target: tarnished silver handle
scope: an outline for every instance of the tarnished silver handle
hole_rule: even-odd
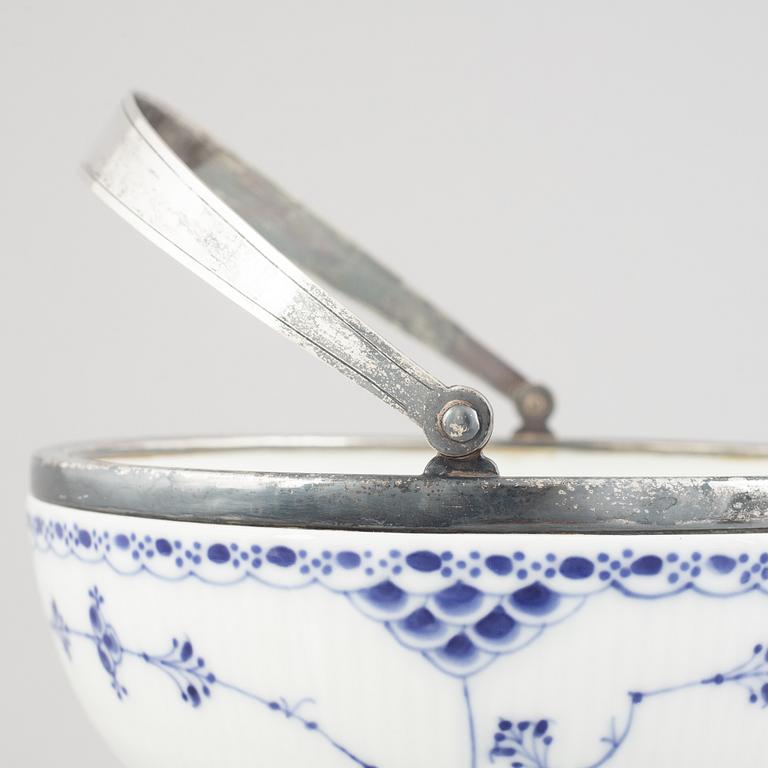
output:
[[[519,372],[456,324],[454,320],[414,291],[395,274],[283,191],[263,175],[246,165],[237,156],[204,138],[206,151],[193,159],[194,171],[217,195],[292,261],[327,284],[367,306],[459,365],[473,372],[514,402],[522,420],[520,432],[539,435],[548,432],[547,422],[554,405],[550,391],[543,386],[531,383]]]
[[[408,359],[315,284],[284,255],[284,250],[298,262],[295,251],[305,229],[279,226],[296,207],[285,207],[287,198],[275,195],[270,184],[256,194],[260,178],[204,135],[186,125],[169,112],[139,97],[129,96],[103,149],[85,166],[99,195],[161,248],[255,316],[291,338],[421,425],[431,445],[442,455],[457,458],[476,455],[488,441],[492,430],[492,411],[483,395],[467,387],[448,387]]]

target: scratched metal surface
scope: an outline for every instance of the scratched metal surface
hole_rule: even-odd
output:
[[[433,376],[409,361],[302,274],[264,238],[222,204],[156,134],[134,99],[127,100],[104,144],[105,149],[88,162],[87,169],[94,181],[94,189],[105,201],[164,250],[252,314],[306,348],[420,424],[431,393],[442,386]]]
[[[167,110],[133,94],[127,98],[101,148],[86,166],[96,192],[102,199],[170,255],[256,317],[293,340],[413,420],[423,429],[431,445],[442,455],[461,457],[476,454],[489,440],[493,427],[492,410],[481,394],[467,387],[448,387],[405,356],[312,281],[299,266],[375,310],[485,380],[516,404],[526,433],[545,433],[554,402],[547,388],[528,382],[521,374],[464,331],[455,322],[407,287],[400,279],[214,141]],[[450,401],[466,403],[479,418],[479,431],[458,441],[440,420]],[[453,311],[462,311],[461,285],[451,301]]]
[[[121,456],[259,448],[265,450],[316,446],[320,452],[331,443],[263,438],[207,438],[66,446],[39,451],[32,460],[32,494],[40,500],[99,512],[226,524],[384,531],[626,533],[740,532],[768,529],[768,477],[440,477],[424,475],[358,475],[228,471],[149,466],[104,460]],[[607,450],[759,457],[768,455],[768,448],[702,444],[559,442],[558,446],[580,451]],[[332,442],[364,450],[393,444],[350,437]]]

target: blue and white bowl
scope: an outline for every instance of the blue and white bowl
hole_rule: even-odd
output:
[[[503,477],[442,478],[419,475],[430,456],[418,448],[374,447],[361,441],[277,441],[264,439],[78,447],[40,452],[33,463],[29,519],[42,598],[59,651],[85,711],[127,768],[238,768],[249,766],[332,768],[574,768],[705,767],[764,768],[768,759],[768,538],[762,531],[768,504],[768,457],[756,451],[721,456],[715,449],[617,446],[491,446]]]

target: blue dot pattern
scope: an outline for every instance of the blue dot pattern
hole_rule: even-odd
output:
[[[363,550],[345,546],[300,547],[273,533],[251,528],[237,534],[239,541],[193,539],[183,541],[167,534],[175,524],[163,524],[164,535],[151,535],[139,530],[141,521],[120,520],[102,528],[87,527],[74,520],[50,519],[30,514],[28,522],[37,549],[93,563],[104,562],[120,573],[149,572],[160,578],[176,579],[192,575],[208,583],[227,584],[249,577],[281,588],[297,588],[316,582],[346,596],[364,615],[384,624],[402,645],[421,653],[443,671],[462,678],[480,670],[500,654],[512,653],[535,639],[548,626],[577,611],[588,597],[610,588],[630,597],[656,598],[690,589],[713,595],[730,595],[754,589],[768,591],[768,551],[723,551],[723,537],[712,537],[720,550],[708,552],[701,547],[691,551],[635,552],[631,547],[563,553],[520,549],[520,537],[509,536],[517,547],[508,549],[498,545],[505,537],[490,537],[497,549],[481,552],[476,545],[467,549],[394,548],[388,543],[376,552],[370,544]],[[741,546],[737,537],[732,537],[733,547]],[[654,537],[649,537],[647,547],[654,547]]]

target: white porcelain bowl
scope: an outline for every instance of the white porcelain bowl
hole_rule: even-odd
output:
[[[538,501],[560,510],[562,522],[536,525],[531,495],[510,495],[509,523],[470,517],[474,505],[501,492],[494,480],[442,478],[416,490],[411,486],[430,457],[420,450],[278,448],[267,440],[259,450],[220,442],[216,451],[130,450],[46,452],[35,461],[29,517],[42,598],[74,689],[97,728],[127,768],[232,768],[246,766],[421,768],[546,768],[719,766],[765,768],[768,749],[768,536],[760,531],[768,458],[497,447],[490,452],[509,476],[506,486],[539,489]],[[568,533],[567,513],[556,502],[573,494],[595,499],[586,516],[617,513],[615,523],[596,522],[592,532]],[[356,472],[382,475],[397,522],[372,520]],[[340,520],[358,509],[362,530],[312,527],[330,524],[328,487],[336,488]],[[421,522],[436,494],[448,532]],[[697,496],[717,521],[689,520]],[[291,526],[274,525],[281,508],[294,511],[299,497],[303,524],[286,511]],[[696,481],[640,479],[660,474],[708,476]],[[612,476],[637,476],[619,481],[635,498],[617,493]],[[126,507],[138,488],[137,513]],[[366,498],[384,494],[374,483]],[[451,503],[465,514],[459,523]],[[112,510],[102,497],[114,494]]]

